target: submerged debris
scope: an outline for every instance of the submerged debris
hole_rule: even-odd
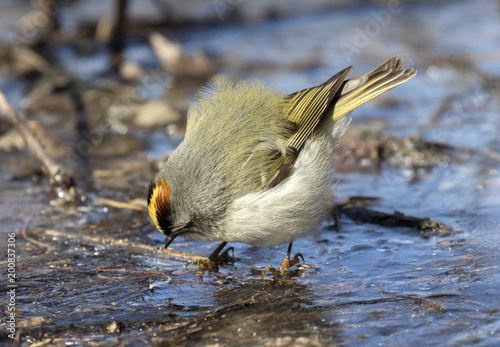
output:
[[[424,168],[431,168],[437,165],[442,164],[454,163],[459,161],[453,147],[425,140],[415,135],[403,138],[387,135],[378,125],[374,130],[365,125],[361,126],[351,125],[349,130],[342,139],[338,151],[338,160],[340,169],[344,171],[363,170],[380,170],[382,164],[387,163],[394,167],[401,168],[411,168],[415,169]]]
[[[449,236],[453,230],[448,226],[440,222],[429,219],[431,218],[409,216],[397,211],[393,213],[386,213],[369,208],[364,206],[378,199],[371,197],[352,197],[346,201],[341,203],[336,206],[337,210],[358,223],[369,223],[389,227],[401,227],[414,229],[420,232],[422,237],[427,238],[432,234],[438,234],[441,236]]]

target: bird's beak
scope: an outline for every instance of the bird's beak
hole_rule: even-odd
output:
[[[167,249],[169,245],[173,242],[177,235],[178,234],[172,233],[170,234],[166,237],[165,244],[164,248]]]

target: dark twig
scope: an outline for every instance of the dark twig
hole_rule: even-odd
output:
[[[112,59],[112,67],[114,71],[118,71],[121,64],[123,60],[123,52],[125,33],[124,35],[125,29],[127,0],[120,0],[116,2],[116,11],[114,21],[114,29],[111,37],[109,43],[111,51]]]
[[[451,232],[450,228],[443,223],[426,218],[415,217],[406,215],[400,212],[396,211],[392,214],[382,212],[371,209],[364,206],[364,201],[359,204],[355,202],[351,204],[346,203],[342,206],[338,205],[340,212],[357,222],[366,223],[370,223],[388,227],[405,227],[415,229],[421,232],[423,237],[428,237],[430,232],[440,233],[442,236],[449,235]]]
[[[28,235],[28,227],[32,219],[35,215],[36,214],[32,214],[25,223],[21,231],[21,233],[23,237],[26,241],[30,242],[38,247],[47,249],[47,251],[51,251],[55,250],[55,247],[43,242],[37,240]]]
[[[74,180],[71,174],[52,159],[47,153],[33,134],[26,124],[26,119],[24,115],[15,111],[1,90],[0,91],[0,111],[5,115],[8,120],[12,122],[21,135],[27,147],[35,157],[40,160],[48,172],[54,184],[63,186],[67,188],[71,187],[75,185]]]

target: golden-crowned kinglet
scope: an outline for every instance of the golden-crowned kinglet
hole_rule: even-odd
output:
[[[167,236],[165,248],[178,236],[191,240],[224,241],[217,253],[229,242],[240,242],[259,247],[268,247],[289,242],[288,259],[293,240],[317,229],[331,211],[332,151],[336,142],[344,133],[349,122],[346,117],[352,110],[371,99],[407,81],[417,73],[413,69],[401,70],[402,58],[392,58],[366,75],[345,80],[352,67],[342,70],[323,84],[289,95],[281,94],[261,83],[216,79],[200,92],[200,100],[189,109],[185,139],[169,157],[150,185],[147,201],[149,213],[157,228]]]

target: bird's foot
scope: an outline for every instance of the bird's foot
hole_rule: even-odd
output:
[[[219,268],[219,264],[224,262],[231,258],[228,252],[232,251],[234,256],[234,248],[232,247],[227,248],[224,252],[221,253],[222,249],[226,246],[227,242],[224,242],[216,248],[208,258],[204,259],[200,259],[191,261],[186,265],[198,265],[200,273],[205,271],[212,272],[218,272]]]
[[[283,278],[288,278],[293,277],[298,275],[298,269],[292,271],[289,269],[301,261],[300,260],[301,258],[303,262],[305,262],[304,258],[301,253],[297,253],[291,260],[288,253],[279,268],[271,267],[273,266],[268,266],[263,270],[261,275],[262,279],[265,279],[268,273],[272,273],[275,276]]]

